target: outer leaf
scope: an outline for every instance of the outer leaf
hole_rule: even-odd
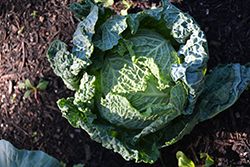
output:
[[[3,167],[53,167],[61,167],[60,163],[54,158],[45,153],[41,151],[34,151],[20,150],[15,148],[12,144],[7,141],[3,140],[0,140],[0,166]]]
[[[71,54],[65,50],[67,50],[67,45],[62,42],[58,40],[55,40],[50,46],[47,52],[47,56],[50,63],[55,73],[56,74],[61,77],[68,88],[72,90],[77,90],[79,87],[80,80],[82,76],[81,74],[83,69],[85,69],[91,62],[89,59],[83,60],[72,54]]]
[[[140,147],[131,145],[130,135],[131,130],[127,131],[122,131],[122,130],[107,123],[100,118],[95,115],[87,108],[83,111],[78,110],[78,105],[73,104],[73,98],[68,98],[67,100],[61,99],[57,102],[59,107],[62,112],[63,117],[65,117],[69,121],[71,125],[77,128],[81,127],[83,129],[89,134],[92,139],[98,142],[102,143],[103,146],[109,149],[112,149],[122,155],[124,159],[129,160],[135,159],[137,163],[143,161],[145,162],[152,163],[156,161],[160,154],[154,143],[151,143],[152,147]]]
[[[93,51],[94,47],[91,40],[92,40],[92,37],[95,32],[95,26],[98,19],[98,8],[97,6],[93,6],[93,8],[87,17],[82,21],[78,24],[76,32],[74,34],[73,40],[74,46],[72,50],[72,53],[82,60],[88,61],[88,58],[90,58]]]
[[[104,51],[111,49],[116,45],[118,44],[118,40],[122,38],[121,35],[122,32],[127,28],[126,19],[125,17],[118,15],[117,15],[113,18],[108,20],[103,24],[101,26],[97,31],[97,33],[94,39],[93,40],[94,45]]]
[[[171,5],[165,0],[163,4],[164,12],[163,10],[164,15],[164,19],[166,22],[166,26],[171,30],[171,34],[178,43],[184,45],[181,45],[179,50],[176,55],[182,60],[181,63],[172,65],[171,74],[175,81],[179,80],[183,80],[189,88],[190,97],[189,98],[190,103],[189,108],[186,112],[189,114],[191,113],[193,109],[197,99],[201,92],[203,87],[203,80],[206,69],[206,65],[208,60],[208,54],[207,43],[205,35],[191,16],[182,12],[178,9]]]
[[[102,24],[115,12],[108,8],[104,8],[103,9],[102,4],[95,4],[92,2],[88,0],[84,1],[78,2],[76,2],[71,5],[68,6],[69,8],[75,15],[80,21],[82,21],[88,16],[91,11],[93,7],[94,6],[98,6],[99,9],[98,22],[96,25],[96,28],[99,28],[101,24]],[[99,1],[94,1],[97,2],[102,2],[106,0],[97,0]]]
[[[74,3],[70,5],[68,5],[68,7],[80,21],[83,21],[89,14],[91,10],[91,9],[94,5],[93,3],[87,0],[88,1],[83,1],[76,3]]]
[[[205,86],[204,90],[200,96],[198,100],[192,115],[186,116],[181,116],[171,122],[171,125],[165,127],[169,130],[160,132],[162,137],[162,139],[158,142],[160,143],[165,141],[167,146],[168,145],[172,144],[181,139],[184,135],[189,133],[197,123],[205,120],[211,118],[229,107],[235,103],[236,99],[238,99],[240,95],[250,82],[250,64],[243,66],[239,64],[220,65],[214,70],[212,74],[208,75],[206,78]]]
[[[236,102],[240,95],[247,87],[247,86],[250,82],[250,63],[249,63],[244,66],[239,64],[218,65],[216,69],[214,70],[212,74],[206,76],[205,88],[202,94],[204,94],[201,98],[205,96],[208,96],[205,98],[209,99],[207,106],[204,110],[201,117],[200,116],[200,121],[205,121],[203,120],[209,119],[220,113],[222,111],[228,108]]]

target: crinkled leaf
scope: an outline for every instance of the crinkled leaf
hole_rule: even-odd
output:
[[[78,24],[76,31],[74,34],[73,39],[74,47],[73,45],[72,53],[78,57],[79,58],[86,61],[90,58],[92,53],[94,49],[94,47],[92,43],[92,37],[95,32],[95,26],[98,19],[98,8],[97,6],[93,6],[93,8],[89,14],[86,18]]]
[[[118,128],[106,123],[99,118],[97,120],[97,116],[91,113],[90,109],[85,108],[85,111],[78,111],[78,104],[73,104],[73,98],[69,98],[66,100],[61,98],[58,102],[58,105],[61,111],[63,116],[69,121],[71,125],[77,128],[81,127],[83,129],[89,134],[92,139],[100,143],[105,147],[109,149],[112,149],[122,155],[124,159],[129,160],[135,159],[137,163],[142,161],[146,162],[151,163],[155,162],[160,155],[160,153],[156,147],[155,143],[151,143],[151,147],[144,147],[146,148],[131,145],[129,134],[130,136],[130,130],[127,132],[123,131]]]
[[[16,148],[10,143],[9,142],[4,140],[0,140],[0,166],[3,167],[53,167],[61,167],[60,163],[56,159],[41,151],[36,151],[20,150]]]
[[[84,20],[89,14],[91,10],[91,9],[94,5],[93,3],[88,0],[85,1],[77,2],[70,5],[68,5],[68,7],[80,21]]]
[[[93,97],[94,99],[95,91],[95,87],[94,83],[95,79],[95,76],[90,76],[86,73],[85,72],[80,82],[80,86],[78,91],[75,94],[74,104],[75,103],[77,103],[79,101],[85,103],[90,103],[90,101],[91,101]]]
[[[101,4],[95,4],[92,2],[88,0],[85,1],[77,2],[76,2],[71,5],[68,6],[70,10],[71,10],[80,21],[83,21],[89,14],[93,8],[93,6],[97,6],[99,10],[98,18],[98,22],[96,24],[96,28],[99,28],[101,24],[102,24],[115,12],[109,8],[103,8]],[[94,2],[98,3],[96,2],[102,2],[106,0],[99,0]],[[112,3],[111,1],[108,2]]]
[[[62,78],[67,87],[72,90],[78,90],[81,77],[82,70],[86,68],[91,62],[89,59],[83,60],[72,54],[67,51],[67,45],[62,42],[58,40],[55,40],[50,46],[47,52],[47,56],[52,68],[53,68],[54,73]]]
[[[133,107],[126,98],[121,96],[117,95],[108,94],[105,99],[102,99],[100,104],[99,111],[102,117],[107,120],[112,124],[126,128],[131,129],[139,129],[143,128],[148,125],[154,120],[157,115],[152,115],[148,117],[146,117],[140,114],[140,112]]]
[[[132,42],[133,44],[133,48],[135,56],[136,61],[138,61],[138,63],[148,67],[153,74],[158,80],[158,85],[159,83],[158,89],[162,90],[173,85],[173,81],[171,75],[171,66],[173,63],[177,63],[179,60],[177,56],[177,54],[173,47],[171,46],[170,41],[164,38],[159,34],[153,31],[145,29],[140,29],[136,34],[128,37],[128,40]]]
[[[171,121],[182,114],[182,113],[185,109],[187,101],[187,98],[185,92],[186,92],[181,84],[177,84],[179,85],[174,86],[171,90],[169,103],[167,104],[163,102],[158,104],[150,104],[150,102],[147,106],[147,111],[142,114],[148,117],[152,115],[157,115],[156,119],[149,125],[143,128],[140,133],[136,135],[133,139],[133,142],[136,142],[144,136],[151,134],[160,130],[164,128],[169,124],[171,124]]]
[[[188,116],[183,115],[172,121],[170,125],[166,127],[169,129],[162,134],[161,133],[162,139],[158,142],[160,143],[165,141],[165,144],[168,145],[172,144],[181,139],[186,134],[190,133],[193,128],[197,123],[213,117],[219,113],[223,111],[235,103],[236,99],[238,99],[240,95],[250,82],[250,64],[248,63],[247,65],[233,64],[223,65],[219,65],[211,74],[206,77],[204,90],[198,99],[197,103],[192,114]]]
[[[125,17],[119,16],[106,20],[108,15],[103,15],[106,19],[101,19],[101,14],[106,12],[99,6],[91,8],[80,24],[76,34],[78,40],[73,55],[66,51],[66,45],[62,43],[52,44],[47,54],[54,70],[68,85],[72,85],[77,92],[75,97],[59,100],[58,105],[64,117],[75,127],[81,127],[88,133],[93,140],[101,143],[105,147],[119,153],[127,160],[135,159],[137,163],[143,161],[149,163],[155,162],[160,155],[159,149],[174,143],[190,132],[198,122],[211,118],[234,103],[239,96],[249,83],[249,64],[245,66],[235,65],[221,66],[209,76],[204,79],[208,57],[207,41],[204,34],[191,16],[183,13],[167,1],[163,0],[162,7],[129,15]],[[91,65],[91,61],[97,61]],[[94,25],[90,25],[92,20]],[[218,94],[222,94],[219,98]]]
[[[100,27],[97,31],[93,40],[94,45],[104,51],[111,49],[116,45],[118,44],[118,40],[122,38],[121,33],[127,28],[126,19],[125,17],[118,15],[117,14],[114,18],[110,19],[109,19],[103,24]]]

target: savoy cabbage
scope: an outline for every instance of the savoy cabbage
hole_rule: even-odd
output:
[[[250,75],[250,64],[244,65],[236,64],[220,65],[210,74],[205,76],[208,57],[208,49],[205,34],[191,16],[181,11],[166,0],[162,0],[162,7],[124,16],[119,15],[109,18],[114,13],[108,8],[103,8],[101,4],[97,4],[90,1],[78,2],[68,6],[80,21],[73,38],[74,46],[71,53],[67,49],[67,45],[59,40],[54,41],[50,46],[47,52],[47,56],[55,73],[60,76],[68,88],[76,91],[75,96],[61,99],[57,102],[63,116],[75,127],[81,127],[88,133],[93,140],[101,143],[105,147],[119,153],[127,160],[134,159],[138,162],[154,163],[160,155],[159,149],[175,143],[191,131],[197,123],[213,117],[233,104],[249,83]]]

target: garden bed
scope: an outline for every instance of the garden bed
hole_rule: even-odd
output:
[[[250,164],[250,90],[245,91],[233,106],[210,120],[198,124],[192,132],[174,145],[161,149],[162,157],[153,165],[125,161],[120,155],[104,148],[98,143],[91,140],[86,132],[80,129],[74,129],[62,115],[56,104],[57,99],[73,96],[74,92],[67,89],[60,78],[54,74],[46,57],[46,52],[50,43],[58,38],[69,45],[69,49],[73,47],[72,37],[78,23],[79,23],[67,6],[77,0],[43,0],[39,1],[29,0],[3,0],[0,4],[0,104],[0,139],[8,140],[18,149],[41,150],[71,166],[78,163],[84,163],[88,166],[95,167],[95,166],[110,167],[125,166],[129,167],[138,166],[177,166],[176,151],[181,150],[198,165],[204,164],[204,160],[199,160],[199,154],[203,152],[208,153],[215,162],[216,166],[246,166]],[[195,19],[207,36],[210,58],[208,64],[208,74],[220,63],[227,64],[232,62],[243,64],[250,62],[250,0],[235,1],[213,0],[208,1],[202,0],[170,0],[174,5],[191,15]],[[18,84],[28,79],[36,86],[41,78],[49,82],[47,89],[43,91],[38,91],[39,104],[32,93],[27,99],[23,98],[25,91],[18,89]],[[158,0],[138,0],[139,3],[134,3],[128,12],[133,13],[162,5]],[[122,1],[116,1],[112,7],[118,15],[124,7]]]

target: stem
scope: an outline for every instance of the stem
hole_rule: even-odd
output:
[[[37,97],[37,89],[35,89],[34,92],[34,96],[38,104],[39,104],[39,101]]]

